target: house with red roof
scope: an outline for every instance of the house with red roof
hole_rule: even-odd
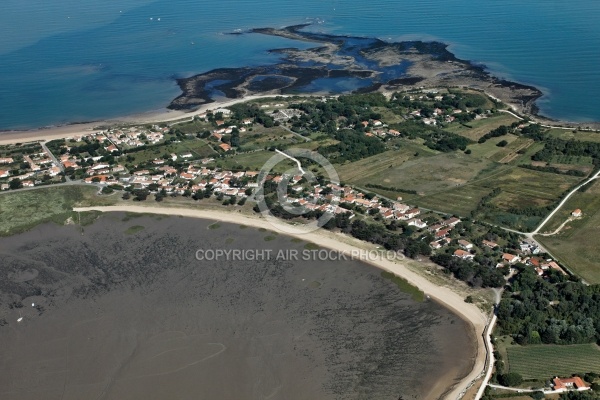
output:
[[[458,249],[454,252],[453,256],[463,259],[463,260],[472,259],[474,258],[474,255],[466,251],[461,249]]]
[[[510,263],[508,264],[513,264],[519,262],[520,260],[521,259],[517,256],[509,253],[504,253],[502,257],[503,261]]]
[[[558,391],[564,392],[565,391],[574,390],[581,391],[590,389],[580,377],[575,376],[570,378],[560,378],[556,377],[552,380],[553,390]]]

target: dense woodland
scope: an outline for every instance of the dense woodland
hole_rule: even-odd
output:
[[[502,334],[512,335],[519,344],[571,344],[595,342],[600,341],[600,285],[594,285],[588,286],[578,281],[570,280],[559,272],[552,271],[547,279],[540,279],[531,267],[520,265],[518,274],[514,276],[498,308],[498,325]]]

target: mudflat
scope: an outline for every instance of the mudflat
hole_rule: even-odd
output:
[[[303,242],[255,228],[198,219],[106,213],[88,227],[43,225],[29,232],[0,240],[0,353],[0,398],[5,399],[227,399],[410,399],[439,398],[472,369],[476,343],[467,324],[434,301],[416,302],[383,277],[377,268],[355,261],[324,261],[314,257],[304,260],[276,259],[279,250],[297,250],[301,255],[307,248]],[[272,256],[257,260],[197,260],[196,251],[208,249],[233,249],[255,251],[270,250]]]

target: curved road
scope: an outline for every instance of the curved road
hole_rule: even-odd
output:
[[[600,170],[590,178],[583,183],[579,185],[570,192],[559,204],[541,223],[530,235],[538,234],[540,230],[554,215],[567,201],[570,197],[582,187],[596,179],[600,176]]]

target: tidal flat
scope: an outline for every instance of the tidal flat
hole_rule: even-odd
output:
[[[278,260],[273,256],[280,250],[306,251],[306,242],[249,227],[188,218],[106,213],[89,226],[44,224],[22,234],[0,239],[0,398],[5,399],[165,399],[169,398],[262,399],[437,399],[471,370],[476,349],[470,326],[434,301],[416,302],[374,267],[356,261]],[[272,258],[253,261],[197,260],[196,251],[208,249],[271,250]]]

